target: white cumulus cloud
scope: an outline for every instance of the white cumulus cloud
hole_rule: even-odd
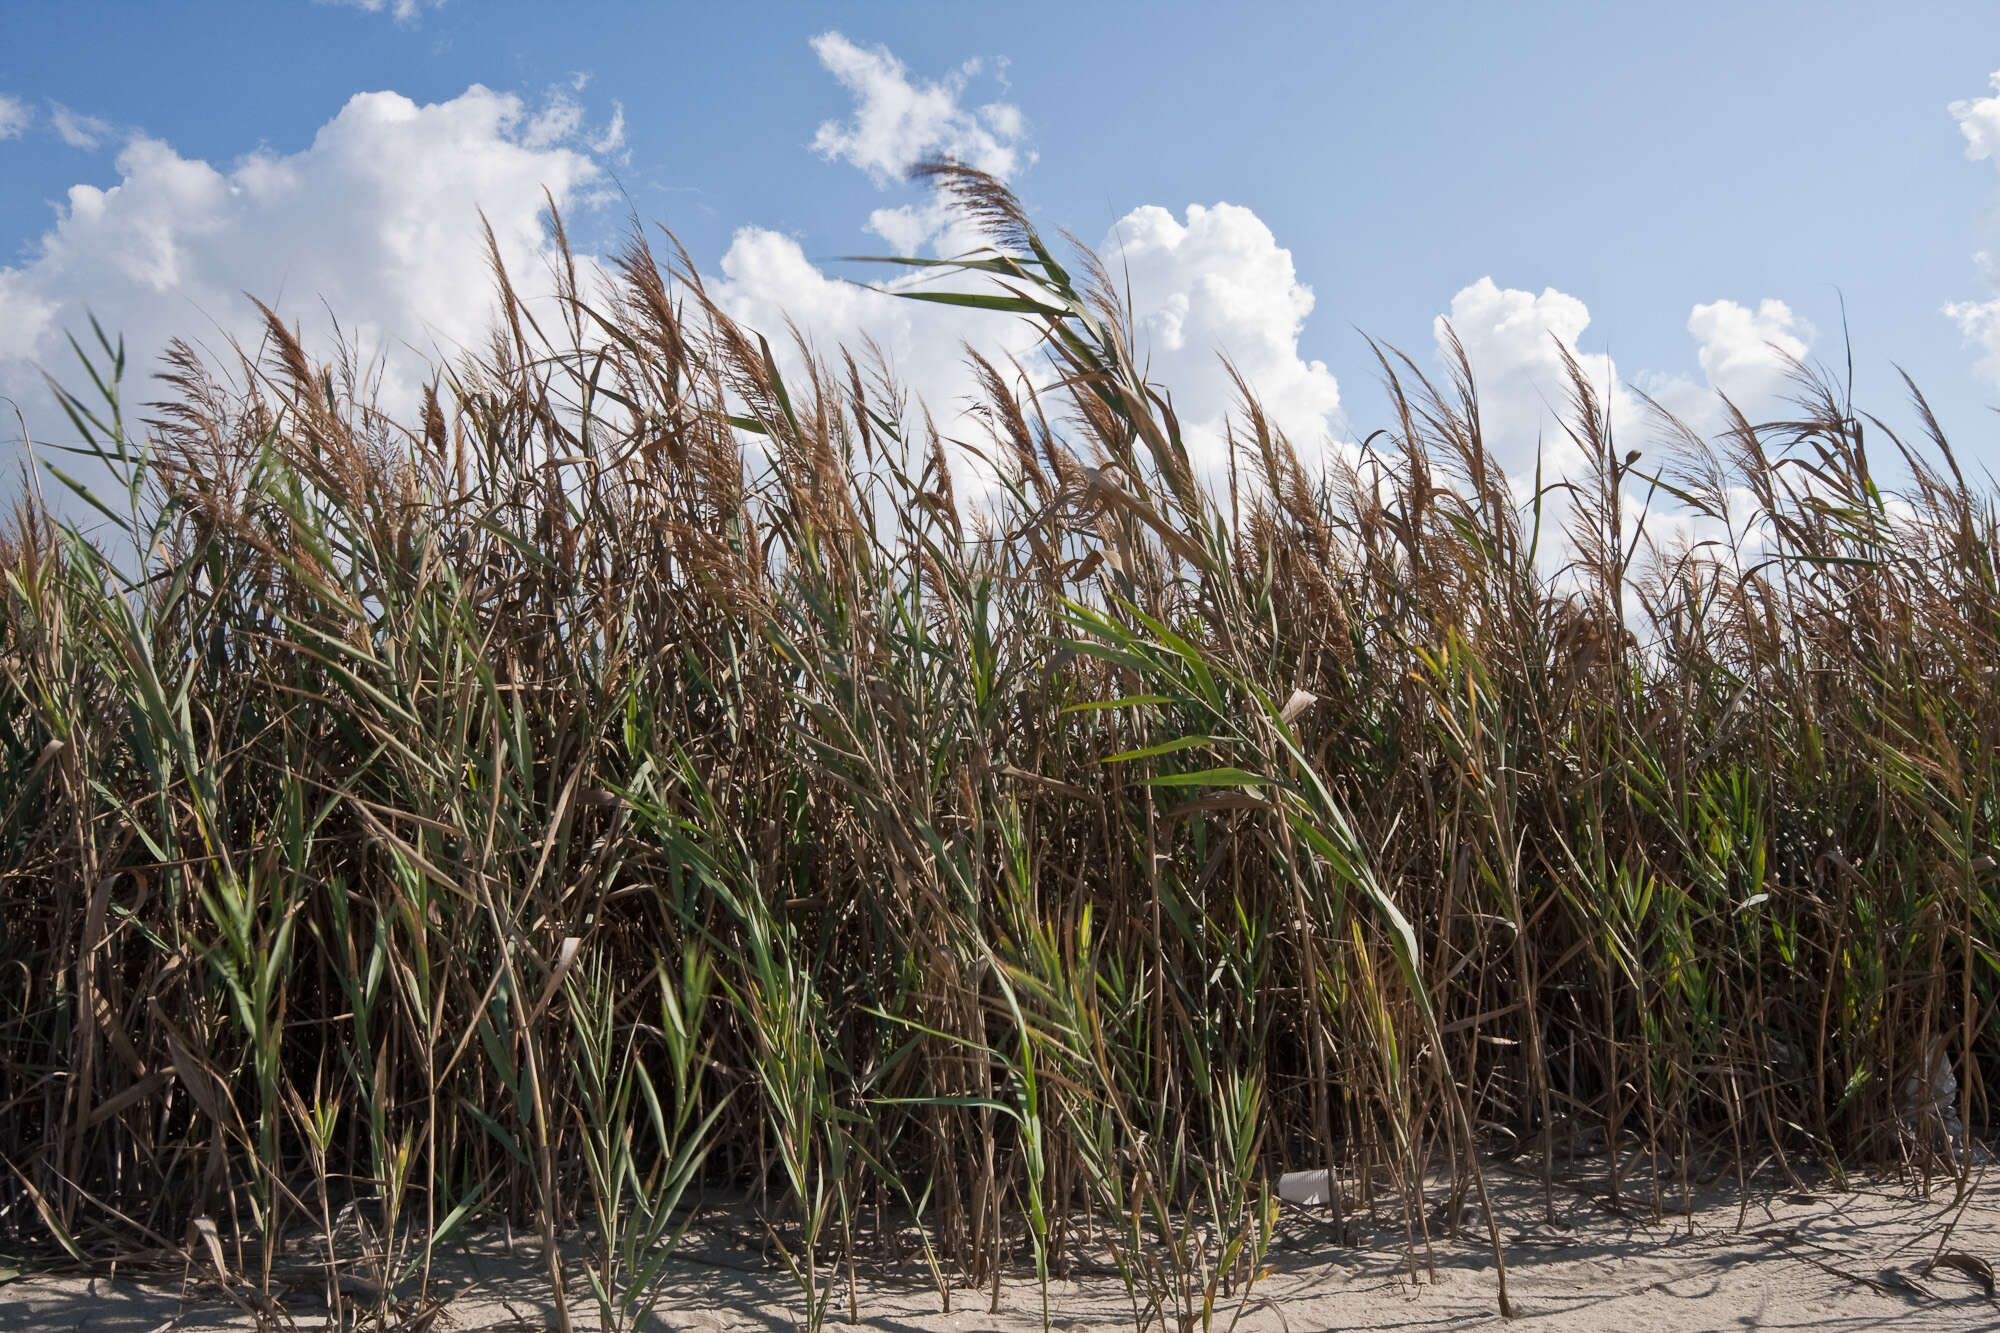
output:
[[[1766,298],[1754,309],[1726,300],[1697,305],[1692,310],[1687,327],[1698,343],[1698,360],[1711,387],[1734,398],[1751,400],[1779,393],[1791,372],[1792,363],[1806,357],[1814,331],[1811,325],[1793,313],[1785,302]]]
[[[1156,204],[1135,208],[1110,229],[1098,249],[1115,271],[1128,273],[1137,349],[1151,378],[1168,389],[1197,462],[1212,469],[1223,464],[1223,420],[1236,406],[1236,392],[1220,359],[1226,355],[1251,383],[1268,415],[1308,456],[1342,428],[1338,382],[1323,363],[1302,357],[1298,341],[1315,297],[1297,278],[1291,256],[1251,209],[1225,203],[1190,206],[1182,219]],[[897,377],[925,403],[948,433],[964,429],[958,419],[976,391],[965,362],[964,343],[995,359],[1012,355],[1034,364],[1036,329],[1014,317],[914,302],[842,280],[814,266],[795,239],[766,229],[744,227],[735,237],[710,292],[733,317],[771,334],[790,320],[825,354],[842,344],[858,352],[866,339],[879,346]],[[871,224],[884,231],[879,213]]]
[[[789,321],[819,354],[830,358],[840,346],[864,358],[871,340],[896,378],[922,401],[946,433],[977,441],[961,417],[976,393],[975,379],[966,366],[964,346],[969,342],[1004,368],[1006,356],[1030,359],[1036,340],[1035,330],[1019,318],[913,301],[828,274],[812,263],[795,238],[768,229],[740,228],[720,263],[722,278],[709,284],[709,292],[734,319],[769,336],[782,368],[793,374],[799,369],[790,347],[780,345]]]
[[[1302,357],[1298,340],[1315,298],[1270,230],[1248,207],[1190,205],[1181,216],[1154,204],[1133,209],[1110,228],[1098,249],[1115,271],[1128,272],[1135,331],[1153,377],[1170,389],[1197,461],[1212,467],[1221,463],[1222,420],[1234,405],[1234,391],[1220,358],[1227,355],[1253,384],[1269,414],[1303,450],[1313,450],[1342,425],[1338,384],[1325,364]],[[771,332],[789,318],[823,351],[873,340],[904,384],[925,402],[949,434],[967,429],[959,417],[976,390],[961,345],[968,342],[989,356],[1033,358],[1035,328],[1011,317],[905,301],[843,281],[812,264],[795,239],[754,226],[739,231],[722,262],[723,278],[710,289],[733,316]],[[1025,116],[1009,104],[963,105],[966,87],[980,66],[969,61],[939,81],[919,80],[887,49],[861,47],[837,32],[814,39],[814,50],[855,99],[851,118],[822,125],[813,147],[822,155],[849,162],[885,188],[927,155],[950,155],[1006,180],[1032,165]],[[864,226],[898,254],[962,254],[979,246],[981,238],[943,198],[933,197],[873,210]]]
[[[347,337],[384,358],[389,396],[412,391],[426,355],[480,346],[492,312],[490,280],[476,228],[483,208],[519,287],[533,297],[549,257],[541,190],[571,209],[603,191],[606,159],[621,149],[620,122],[596,130],[567,88],[537,105],[476,86],[454,100],[423,107],[395,93],[358,94],[301,150],[211,164],[139,135],[117,153],[115,185],[76,185],[30,257],[0,271],[0,392],[35,404],[43,366],[73,378],[64,334],[86,327],[90,313],[128,338],[136,379],[170,336],[192,335],[219,353],[231,337],[254,342],[259,324],[246,291],[274,304],[323,355],[334,317]],[[1222,419],[1234,395],[1219,358],[1229,356],[1256,388],[1274,419],[1308,452],[1342,427],[1339,387],[1327,366],[1300,353],[1300,335],[1315,302],[1286,249],[1251,209],[1224,203],[1173,210],[1151,204],[1130,210],[1105,234],[1099,251],[1128,276],[1140,354],[1171,392],[1200,461],[1219,463]],[[962,344],[1039,369],[1036,328],[1012,316],[905,301],[820,269],[792,236],[748,225],[737,231],[709,287],[724,309],[768,335],[784,359],[786,324],[795,324],[822,353],[871,342],[950,434],[975,440],[980,432],[961,415],[976,391]],[[814,146],[888,187],[913,160],[944,152],[1007,177],[1030,165],[1025,117],[1004,102],[966,105],[973,64],[934,81],[915,77],[891,53],[827,33],[813,45],[854,98],[851,117],[822,127]],[[934,196],[911,196],[854,220],[904,252],[960,253],[977,243],[969,224]],[[69,434],[44,400],[30,427],[43,440]]]
[[[1435,328],[1441,357],[1446,351],[1446,320],[1466,349],[1478,388],[1484,437],[1521,505],[1531,500],[1538,450],[1544,486],[1575,474],[1585,459],[1564,423],[1576,424],[1564,350],[1574,359],[1609,416],[1616,451],[1640,450],[1643,459],[1627,478],[1622,497],[1628,540],[1642,522],[1649,546],[1669,555],[1694,543],[1756,545],[1760,534],[1744,525],[1754,509],[1753,497],[1739,488],[1729,491],[1730,527],[1690,511],[1644,479],[1662,461],[1651,457],[1662,433],[1656,416],[1625,383],[1610,355],[1583,347],[1591,316],[1584,300],[1550,287],[1537,294],[1482,279],[1455,294],[1449,315],[1438,317]],[[1693,306],[1686,325],[1701,374],[1642,372],[1632,378],[1637,387],[1697,433],[1711,437],[1727,425],[1718,394],[1725,394],[1755,423],[1780,410],[1793,358],[1803,360],[1810,350],[1814,328],[1781,301],[1769,298],[1751,306],[1724,299]],[[1576,554],[1564,521],[1569,504],[1560,494],[1552,501],[1555,527],[1545,530],[1541,559],[1552,569],[1566,567]]]
[[[1137,207],[1112,227],[1099,249],[1112,271],[1127,276],[1141,356],[1150,354],[1149,373],[1173,391],[1176,412],[1204,450],[1220,446],[1224,416],[1236,408],[1236,392],[1218,358],[1227,356],[1255,391],[1269,417],[1309,455],[1342,425],[1338,382],[1323,362],[1302,357],[1298,342],[1315,299],[1311,288],[1298,281],[1290,251],[1280,246],[1268,226],[1248,207],[1221,202],[1213,206],[1189,205],[1182,220],[1157,204]]]
[[[1561,352],[1574,358],[1608,414],[1619,450],[1647,449],[1657,436],[1655,417],[1629,388],[1609,354],[1586,350],[1582,342],[1591,317],[1585,301],[1551,287],[1538,294],[1499,287],[1489,276],[1461,290],[1434,326],[1442,355],[1447,320],[1465,346],[1479,391],[1484,436],[1502,467],[1518,479],[1530,478],[1540,445],[1545,475],[1565,475],[1582,460],[1563,423],[1574,423],[1572,393]],[[1783,301],[1767,298],[1752,306],[1721,299],[1693,306],[1687,322],[1701,376],[1645,370],[1630,381],[1699,434],[1712,435],[1727,423],[1717,394],[1726,395],[1754,422],[1781,408],[1792,361],[1806,358],[1816,331]]]
[[[1573,421],[1572,390],[1563,358],[1564,351],[1574,358],[1609,416],[1614,435],[1631,429],[1639,420],[1638,400],[1625,388],[1609,354],[1585,352],[1579,342],[1591,319],[1584,301],[1549,286],[1539,293],[1500,287],[1488,276],[1456,292],[1448,314],[1433,321],[1441,352],[1447,341],[1447,321],[1467,351],[1479,392],[1483,435],[1500,466],[1517,479],[1532,479],[1539,454],[1545,475],[1559,476],[1574,471],[1584,457],[1563,425]]]
[[[1696,343],[1697,362],[1703,372],[1700,381],[1686,375],[1642,374],[1635,379],[1639,387],[1696,432],[1709,437],[1726,427],[1726,415],[1717,395],[1724,395],[1754,423],[1780,412],[1789,389],[1793,362],[1805,360],[1816,333],[1811,324],[1779,300],[1765,298],[1753,308],[1725,299],[1693,306],[1686,327]]]
[[[303,325],[310,349],[326,355],[330,317],[368,352],[383,356],[385,393],[413,393],[424,353],[450,355],[481,344],[493,309],[491,279],[478,225],[483,209],[511,272],[527,294],[546,289],[545,186],[560,207],[573,201],[602,175],[575,125],[552,126],[519,98],[475,86],[449,101],[424,106],[388,92],[355,95],[299,152],[258,151],[226,166],[183,157],[165,142],[136,136],[116,156],[116,185],[73,185],[54,223],[25,262],[0,269],[0,390],[28,406],[30,430],[42,439],[70,434],[41,393],[39,367],[74,380],[64,334],[87,329],[90,314],[127,339],[132,379],[140,379],[170,337],[187,336],[221,353],[231,336],[253,344],[260,324],[246,291]],[[128,395],[136,402],[148,396],[137,383]]]

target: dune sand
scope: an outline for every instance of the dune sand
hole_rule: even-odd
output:
[[[1864,1329],[2000,1328],[1989,1263],[2000,1264],[2000,1180],[1980,1183],[1960,1202],[1947,1180],[1928,1191],[1891,1181],[1801,1192],[1775,1184],[1753,1189],[1748,1209],[1722,1184],[1710,1189],[1693,1213],[1654,1218],[1645,1204],[1615,1211],[1579,1183],[1554,1187],[1555,1222],[1546,1222],[1541,1185],[1522,1176],[1496,1173],[1516,1319],[1500,1320],[1483,1225],[1433,1237],[1434,1278],[1419,1252],[1413,1281],[1398,1220],[1360,1217],[1341,1246],[1323,1213],[1290,1208],[1281,1221],[1271,1274],[1259,1285],[1236,1327],[1247,1330],[1512,1328],[1542,1330]],[[0,1328],[155,1333],[253,1328],[257,1319],[225,1298],[211,1268],[186,1261],[113,1274],[36,1274],[0,1283]],[[796,1319],[788,1281],[727,1209],[705,1213],[668,1275],[658,1325],[685,1330],[787,1330]],[[546,1328],[552,1306],[532,1244],[485,1235],[437,1267],[438,1308],[411,1322],[412,1330],[518,1332]],[[858,1291],[862,1326],[881,1330],[1029,1330],[1041,1327],[1038,1292],[1026,1275],[1004,1281],[994,1313],[991,1291],[955,1290],[948,1314],[919,1264],[907,1272],[862,1274]],[[1133,1310],[1120,1281],[1085,1259],[1086,1272],[1051,1285],[1051,1327],[1066,1330],[1131,1328]],[[320,1280],[301,1269],[282,1293],[287,1311],[300,1329],[321,1328],[327,1317]],[[595,1308],[577,1300],[577,1328],[595,1328]],[[848,1313],[844,1284],[835,1300],[834,1326]]]

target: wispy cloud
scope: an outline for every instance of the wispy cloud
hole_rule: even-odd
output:
[[[1005,180],[1032,163],[1036,155],[1026,147],[1027,123],[1018,107],[999,100],[975,107],[961,105],[961,96],[982,67],[978,60],[969,60],[937,81],[913,80],[906,66],[884,46],[863,47],[835,30],[813,39],[812,46],[824,67],[854,95],[854,115],[846,122],[828,121],[819,126],[812,147],[823,156],[849,162],[886,186],[929,155],[949,156]]]
[[[0,141],[20,137],[32,122],[32,114],[27,104],[19,98],[0,93]]]
[[[440,7],[446,0],[314,0],[314,3],[355,8],[371,13],[389,13],[397,23],[414,24],[424,10]]]
[[[1996,95],[1979,98],[1953,100],[1947,107],[1965,141],[1965,156],[1972,160],[1990,160],[2000,153],[2000,71],[1995,71],[1988,80]],[[1951,302],[1943,306],[1943,313],[1957,324],[1966,341],[1983,351],[1977,365],[1978,372],[1988,379],[2000,383],[2000,295],[1988,300],[1967,300]],[[1990,250],[1980,250],[1972,258],[1990,286],[2000,288],[2000,267]]]
[[[76,112],[63,104],[51,102],[50,107],[50,120],[53,130],[64,143],[73,148],[94,151],[115,128],[106,120]]]

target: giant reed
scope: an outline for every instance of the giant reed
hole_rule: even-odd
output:
[[[424,1289],[435,1249],[480,1217],[530,1222],[564,1284],[558,1236],[580,1224],[600,1237],[585,1276],[607,1323],[639,1317],[692,1191],[746,1191],[815,1325],[869,1264],[917,1244],[946,1304],[1010,1271],[1062,1273],[1087,1246],[1125,1274],[1138,1324],[1204,1325],[1240,1307],[1269,1244],[1276,1171],[1328,1166],[1341,1209],[1392,1207],[1419,1263],[1438,1194],[1455,1220],[1496,1156],[1581,1175],[1616,1205],[1679,1208],[1702,1171],[1898,1169],[1965,1180],[1992,1060],[2000,653],[1994,492],[1964,479],[1941,431],[1909,446],[1801,367],[1796,417],[1698,438],[1669,419],[1614,423],[1579,372],[1567,421],[1584,464],[1559,479],[1502,476],[1462,356],[1434,376],[1384,350],[1391,423],[1363,449],[1304,463],[1243,386],[1226,465],[1199,465],[1094,259],[1047,248],[1009,195],[978,175],[940,167],[936,182],[984,221],[994,249],[957,267],[965,320],[1029,319],[1047,335],[1035,367],[980,363],[979,439],[943,440],[877,367],[801,347],[786,362],[635,239],[596,290],[565,268],[555,316],[501,293],[491,348],[439,371],[410,420],[376,411],[349,366],[315,366],[280,321],[234,366],[175,350],[143,425],[119,412],[123,351],[100,337],[72,423],[102,457],[89,536],[27,503],[7,538],[0,617],[0,1235],[90,1260],[176,1247],[201,1218],[240,1287],[265,1287],[286,1235],[374,1281],[376,1314]]]

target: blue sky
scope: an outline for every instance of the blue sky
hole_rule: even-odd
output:
[[[8,0],[0,25],[0,277],[0,383],[53,438],[28,371],[90,307],[130,331],[139,351],[175,330],[210,335],[243,329],[245,287],[311,324],[322,296],[344,322],[386,342],[466,339],[484,316],[485,298],[465,237],[480,204],[532,268],[537,187],[553,187],[585,249],[604,252],[632,215],[671,227],[744,314],[768,322],[783,308],[828,341],[895,319],[840,292],[836,255],[887,250],[892,236],[935,251],[954,237],[917,191],[883,174],[898,153],[943,145],[994,153],[1037,217],[1096,244],[1133,245],[1134,300],[1162,365],[1204,410],[1221,411],[1211,354],[1227,350],[1270,384],[1295,435],[1364,433],[1384,418],[1361,329],[1435,364],[1435,319],[1451,315],[1484,371],[1519,465],[1546,432],[1550,336],[1569,341],[1606,380],[1637,384],[1698,416],[1712,386],[1763,402],[1777,393],[1767,341],[1840,362],[1843,295],[1862,398],[1899,419],[1892,362],[1917,377],[1969,459],[2000,465],[1988,405],[2000,402],[1999,281],[1976,256],[2000,249],[2000,158],[1968,154],[1999,143],[2000,7],[1988,5],[1299,5],[1089,4],[788,6],[448,3],[67,4]],[[919,390],[947,401],[960,386],[937,348],[969,330],[903,323],[885,340]]]

